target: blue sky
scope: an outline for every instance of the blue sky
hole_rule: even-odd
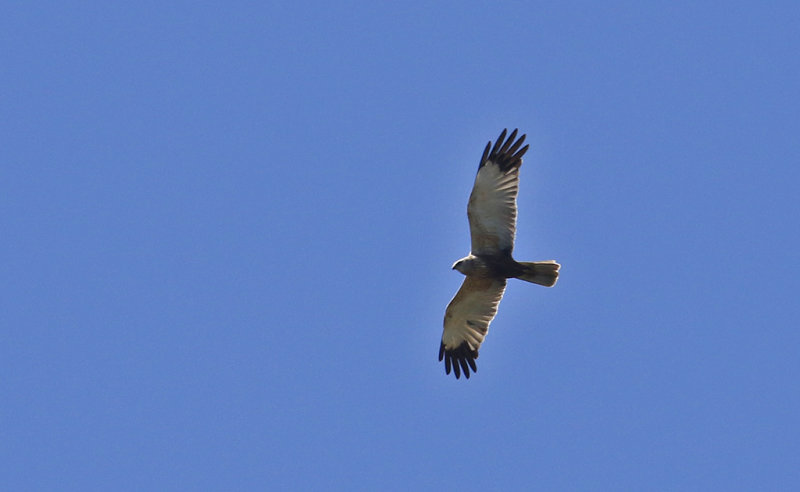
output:
[[[796,3],[636,2],[455,2],[415,3],[359,2],[11,2],[0,17],[2,92],[0,100],[0,262],[1,474],[8,490],[449,490],[793,490],[800,486],[800,359],[798,242],[800,10]],[[463,278],[449,266],[469,250],[466,203],[483,146],[506,126],[527,133],[531,147],[522,166],[516,257],[521,260],[556,259],[564,266],[555,289],[511,281],[470,381],[446,376],[437,358],[444,309]]]

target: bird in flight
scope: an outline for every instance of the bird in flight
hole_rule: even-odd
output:
[[[447,307],[444,319],[444,328],[439,353],[439,361],[444,360],[446,373],[454,372],[457,380],[463,371],[466,378],[470,378],[470,370],[477,372],[476,359],[481,345],[495,316],[509,277],[549,287],[555,285],[558,277],[560,265],[553,260],[538,262],[516,262],[512,256],[516,227],[519,170],[529,145],[522,147],[525,135],[516,140],[516,128],[507,138],[505,128],[493,146],[490,140],[482,155],[467,209],[471,236],[471,253],[458,261],[451,267],[466,276],[462,285]]]

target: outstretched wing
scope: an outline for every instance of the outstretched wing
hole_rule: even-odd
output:
[[[506,131],[505,128],[498,138],[493,148],[491,140],[487,145],[482,156],[468,206],[468,213],[471,236],[471,253],[477,255],[494,255],[511,252],[513,248],[516,226],[517,205],[516,201],[519,182],[519,169],[522,163],[522,157],[528,149],[528,145],[520,148],[525,138],[524,134],[514,143],[517,132],[516,128],[504,142]]]
[[[456,378],[460,378],[462,369],[466,378],[470,378],[470,370],[477,372],[475,360],[478,356],[478,350],[488,331],[489,325],[495,316],[506,285],[506,280],[501,278],[482,278],[468,275],[459,290],[448,305],[444,320],[444,329],[439,354],[439,361],[444,360],[447,375],[453,368]]]

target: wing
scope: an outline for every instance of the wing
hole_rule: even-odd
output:
[[[466,378],[470,377],[470,371],[477,372],[475,360],[478,356],[478,350],[488,331],[489,325],[495,316],[506,285],[506,279],[486,278],[467,276],[461,287],[447,307],[444,322],[444,329],[439,354],[439,361],[445,360],[446,373],[450,375],[451,367],[454,371],[456,378],[460,378],[462,368]]]
[[[484,151],[468,205],[468,214],[471,236],[471,253],[477,255],[495,255],[501,253],[510,253],[513,248],[516,225],[517,205],[516,201],[519,182],[519,169],[522,163],[522,157],[528,149],[528,144],[520,149],[525,138],[525,134],[514,142],[517,132],[516,128],[505,141],[506,129],[501,133],[492,149],[490,140]]]

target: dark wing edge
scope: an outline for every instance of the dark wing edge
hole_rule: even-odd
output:
[[[439,353],[439,361],[445,360],[445,371],[448,376],[452,369],[455,375],[456,379],[459,379],[462,371],[468,380],[470,377],[470,367],[473,373],[477,373],[477,368],[475,360],[478,356],[478,351],[471,349],[466,341],[455,349],[449,350],[445,349],[444,341],[441,343]]]
[[[525,133],[514,142],[519,129],[514,129],[506,140],[507,129],[504,129],[499,136],[492,148],[492,141],[488,142],[481,158],[479,169],[484,166],[486,162],[492,162],[498,165],[501,170],[505,173],[521,165],[521,160],[523,156],[529,148],[529,145],[520,148],[526,137]]]

